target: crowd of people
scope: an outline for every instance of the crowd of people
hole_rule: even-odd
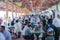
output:
[[[45,40],[47,38],[45,37],[52,36],[54,37],[54,40],[59,40],[59,35],[60,31],[59,33],[60,29],[60,15],[58,13],[56,18],[55,16],[54,18],[54,15],[47,16],[45,15],[25,15],[21,16],[18,18],[19,17],[14,18],[9,22],[7,23],[8,25],[7,29],[8,27],[9,30],[4,29],[6,28],[6,24],[5,22],[5,25],[1,25],[1,23],[2,23],[0,19],[0,23],[1,27],[0,25],[0,40],[12,40],[12,35],[14,35],[14,38],[21,38],[22,37],[26,40],[34,40],[36,37],[36,40],[40,40],[38,39],[42,38],[40,39]]]

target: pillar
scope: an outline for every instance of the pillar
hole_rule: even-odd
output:
[[[13,13],[14,11],[14,6],[15,5],[11,4],[12,10],[11,8],[12,14],[12,19],[14,17]]]
[[[17,6],[15,12],[16,14],[16,18],[17,16]]]
[[[6,0],[6,22],[8,18],[8,0]]]

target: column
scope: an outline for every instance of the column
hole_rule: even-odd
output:
[[[17,16],[17,6],[15,12],[16,14],[16,18]]]
[[[8,18],[8,0],[6,0],[6,22]]]
[[[20,16],[20,8],[18,6],[18,16]]]
[[[14,6],[15,5],[11,4],[12,10],[11,8],[12,14],[12,19],[14,17],[13,13],[14,11]]]

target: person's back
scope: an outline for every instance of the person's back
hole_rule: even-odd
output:
[[[31,34],[30,28],[26,25],[23,30],[22,33],[23,38],[26,40],[30,40]]]
[[[24,28],[22,33],[24,34],[21,35],[30,35],[31,32],[29,27],[25,26],[25,28]]]
[[[55,26],[54,30],[55,28],[55,40],[59,40],[60,30],[60,14],[58,14],[56,18],[53,19],[53,25]]]
[[[0,40],[5,40],[5,39],[4,35],[0,32]]]

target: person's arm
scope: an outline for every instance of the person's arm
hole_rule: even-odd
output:
[[[53,23],[51,24],[56,25],[57,21],[56,19],[53,19]]]

